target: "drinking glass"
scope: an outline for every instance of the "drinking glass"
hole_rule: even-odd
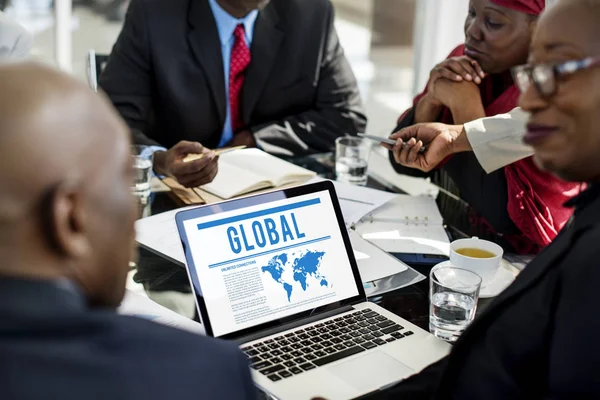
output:
[[[482,280],[480,276],[470,271],[449,266],[440,268],[433,268],[430,274],[430,302],[429,325],[430,332],[437,337],[449,342],[455,342],[462,333],[474,319]]]
[[[132,153],[134,173],[134,179],[132,185],[132,191],[136,196],[145,197],[149,195],[151,190],[151,183],[153,163],[153,153],[148,146],[134,145],[131,149]]]
[[[352,137],[341,137],[336,140],[336,160],[335,164],[336,178],[338,181],[361,186],[365,186],[368,178],[367,171],[368,164],[371,148],[370,143],[360,138]]]

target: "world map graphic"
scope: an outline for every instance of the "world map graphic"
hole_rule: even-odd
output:
[[[329,287],[328,279],[320,273],[321,261],[326,252],[310,251],[303,251],[290,254],[284,253],[275,256],[269,260],[267,265],[261,268],[263,273],[269,273],[273,280],[282,286],[287,294],[288,303],[290,302],[294,291],[294,287],[299,284],[302,290],[305,291],[315,284],[322,286]],[[292,281],[284,278],[284,275],[291,276],[284,273],[292,269]]]

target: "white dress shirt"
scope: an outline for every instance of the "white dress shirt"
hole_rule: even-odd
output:
[[[533,154],[533,150],[530,146],[523,144],[523,136],[526,130],[526,123],[529,115],[518,107],[507,114],[501,114],[491,117],[484,118],[470,122],[464,125],[468,139],[479,162],[486,172],[490,173],[498,169],[530,156]]]

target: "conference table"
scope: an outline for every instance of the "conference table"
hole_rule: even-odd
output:
[[[419,282],[395,289],[369,298],[369,300],[375,302],[384,308],[426,330],[429,328],[429,301],[428,297],[430,268],[408,264],[412,268],[426,277]],[[167,291],[191,294],[187,273],[183,268],[145,249],[140,247],[138,253],[137,271],[134,279],[137,283],[142,283],[147,291],[156,292],[163,292]],[[185,206],[172,192],[153,193],[148,199],[138,201],[140,218],[168,211]],[[287,160],[317,172],[321,177],[332,178],[332,170],[331,155],[320,155]],[[366,186],[371,188],[390,191],[389,186],[370,177]],[[458,230],[448,227],[448,233],[451,240],[458,238],[463,235]],[[478,312],[482,311],[492,299],[480,299],[478,306]],[[387,282],[374,282],[375,286],[384,284],[389,286],[390,279],[386,278]],[[194,300],[190,295],[190,301]]]

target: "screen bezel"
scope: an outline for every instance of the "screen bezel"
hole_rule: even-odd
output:
[[[194,262],[183,223],[188,220],[204,216],[217,214],[222,212],[245,208],[252,205],[263,204],[278,200],[287,199],[309,194],[328,191],[335,211],[338,224],[346,250],[358,293],[353,297],[341,301],[337,301],[321,307],[304,311],[285,318],[279,319],[242,330],[219,336],[219,338],[233,340],[255,334],[261,331],[292,323],[302,319],[345,306],[357,304],[366,301],[366,296],[350,240],[333,183],[329,181],[324,181],[312,184],[285,189],[199,207],[191,210],[182,211],[176,214],[175,219],[184,251],[187,264],[186,268],[196,302],[197,309],[208,336],[214,336],[213,331],[206,304],[203,297]]]

